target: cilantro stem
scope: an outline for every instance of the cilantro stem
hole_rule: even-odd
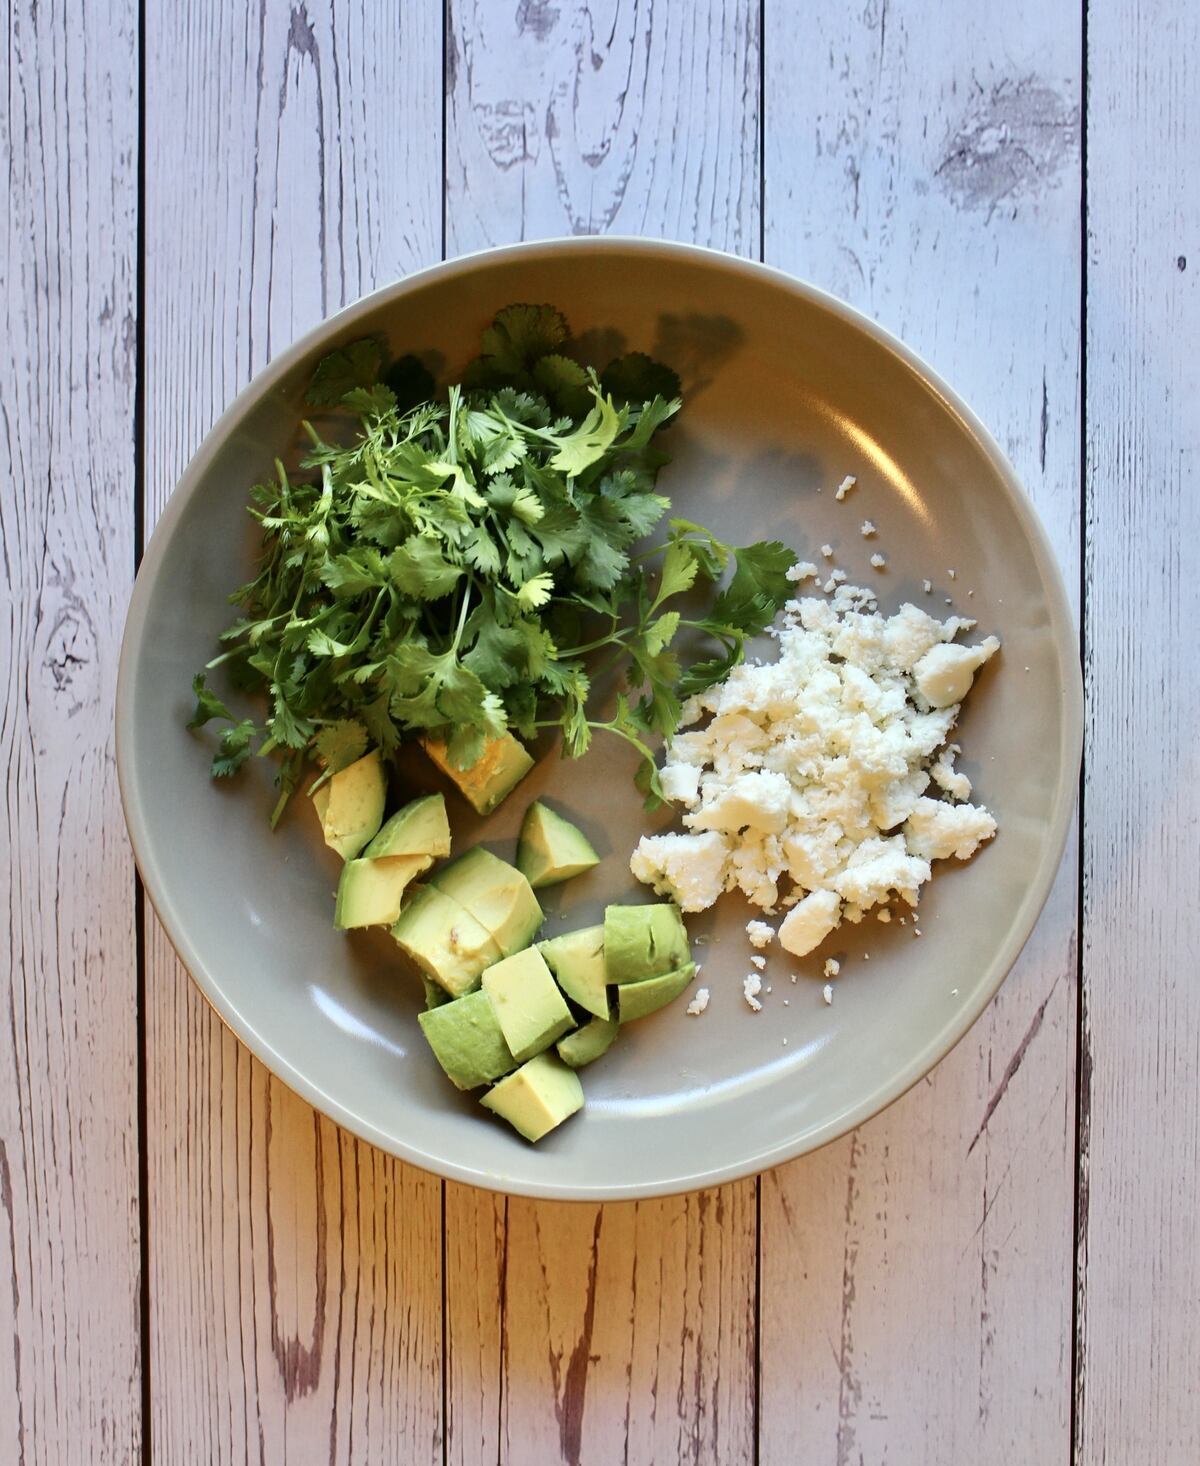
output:
[[[583,655],[611,644],[617,644],[624,645],[624,640],[630,627],[625,631],[616,631],[616,618],[614,618],[614,629],[604,636],[587,643],[568,649],[559,649],[557,654],[559,660]]]

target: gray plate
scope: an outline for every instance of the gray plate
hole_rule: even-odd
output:
[[[671,1193],[744,1175],[820,1146],[876,1113],[928,1072],[976,1020],[1016,958],[1049,891],[1071,817],[1081,744],[1081,686],[1072,620],[1049,544],[1006,459],[969,410],[907,349],[836,299],[763,267],[692,247],[646,241],[578,239],[506,248],[440,265],[358,302],[285,351],[244,391],[206,439],[157,524],[135,587],[122,654],[117,705],[119,774],[129,827],[145,885],[170,938],[212,1007],[274,1073],[337,1122],[401,1158],[455,1179],[519,1193],[566,1198],[621,1198]],[[658,354],[682,372],[687,400],[660,485],[680,511],[737,543],[777,536],[814,561],[827,540],[853,579],[876,587],[885,610],[909,598],[947,615],[944,596],[1003,640],[1003,652],[979,675],[961,727],[965,769],[1000,821],[1000,836],[970,864],[944,863],[921,905],[921,939],[897,924],[845,928],[802,963],[771,954],[765,1012],[753,1016],[741,998],[749,908],[732,896],[692,925],[713,1001],[703,1018],[687,1017],[683,1003],[632,1027],[604,1060],[584,1072],[587,1109],[534,1149],[446,1083],[418,1033],[419,985],[386,935],[342,936],[330,927],[338,860],[322,846],[303,798],[274,835],[269,831],[270,769],[221,787],[208,780],[209,740],[185,732],[191,674],[211,656],[230,588],[247,578],[255,546],[244,511],[247,487],[292,451],[304,385],[322,353],[367,331],[382,331],[395,351],[438,352],[448,378],[475,352],[480,329],[500,306],[519,300],[556,302],[575,328]],[[623,747],[599,741],[583,762],[561,762],[553,750],[485,827],[456,796],[449,800],[458,850],[479,838],[508,856],[527,800],[544,792],[582,826],[606,860],[590,875],[547,893],[549,934],[595,919],[606,901],[646,896],[627,873],[628,853],[647,826]],[[439,785],[423,756],[413,753],[398,772],[396,794]],[[822,1002],[821,964],[831,954],[843,962],[832,1007]],[[848,471],[859,478],[855,493],[839,504],[831,491]],[[888,556],[883,574],[867,566],[876,547]],[[874,542],[858,533],[868,515],[880,530]]]

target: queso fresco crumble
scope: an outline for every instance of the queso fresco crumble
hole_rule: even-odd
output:
[[[997,829],[986,807],[970,803],[971,781],[953,766],[958,747],[948,740],[976,671],[1000,646],[991,635],[972,647],[955,640],[975,623],[955,616],[941,622],[908,602],[889,618],[875,612],[872,592],[841,584],[830,602],[809,598],[788,602],[777,630],[778,661],[744,664],[686,706],[682,726],[707,725],[674,736],[660,777],[667,797],[684,806],[684,832],[643,837],[631,858],[632,874],[691,913],[711,906],[723,891],[738,889],[766,913],[789,907],[777,933],[782,947],[801,957],[815,949],[842,921],[860,922],[867,911],[897,896],[914,908],[935,859],[968,859]]]

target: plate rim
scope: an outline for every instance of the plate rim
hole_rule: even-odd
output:
[[[579,1202],[635,1200],[683,1193],[748,1177],[823,1147],[886,1110],[948,1056],[985,1011],[1030,938],[1057,876],[1075,810],[1084,734],[1084,692],[1077,629],[1057,557],[1032,500],[1003,451],[973,409],[916,352],[866,314],[822,288],[771,265],[696,244],[635,236],[563,236],[492,247],[436,262],[357,298],[301,335],[251,378],[209,429],[168,498],[143,551],[126,614],[117,673],[115,701],[115,752],[120,798],[134,856],[144,888],[171,945],[199,992],[228,1029],[284,1084],[333,1121],[392,1156],[441,1177],[506,1194]],[[974,998],[902,1065],[858,1102],[814,1128],[720,1166],[700,1167],[659,1181],[565,1184],[480,1171],[387,1134],[297,1069],[246,1017],[191,944],[150,861],[142,858],[151,840],[132,753],[135,736],[134,671],[147,628],[147,613],[172,530],[197,492],[212,459],[236,422],[308,353],[379,309],[427,286],[507,259],[568,253],[621,255],[631,253],[668,260],[683,258],[770,284],[823,310],[862,333],[920,379],[974,441],[994,471],[1029,544],[1045,590],[1058,671],[1061,711],[1060,778],[1050,813],[1048,836],[1005,941],[990,959]]]

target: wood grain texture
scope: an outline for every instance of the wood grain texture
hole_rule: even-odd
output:
[[[13,0],[4,7],[7,25],[0,146],[7,179],[6,230],[0,259],[6,344],[0,360],[0,527],[5,625],[0,641],[3,700],[0,747],[6,790],[0,821],[0,889],[6,923],[0,1057],[0,1241],[6,1277],[0,1289],[0,1460],[58,1465],[133,1462],[141,1449],[140,1289],[134,878],[117,796],[111,715],[120,633],[134,562],[137,177],[137,11],[116,0],[87,8]]]
[[[447,1335],[449,1459],[454,1462],[741,1462],[753,1459],[756,1187],[748,1183],[651,1204],[598,1207],[503,1201],[453,1185],[447,1185]],[[460,3],[450,5],[446,217],[449,252],[544,235],[614,231],[683,238],[745,254],[758,252],[758,6],[715,0],[689,7],[629,3],[550,5],[524,0],[515,7]]]
[[[1059,1463],[1069,1455],[1075,1114],[1074,1070],[1077,852],[1073,844],[1035,936],[998,998],[953,1055],[893,1109],[840,1143],[763,1178],[761,1301],[762,1461]],[[847,9],[773,0],[766,6],[765,245],[767,259],[840,294],[903,336],[961,391],[995,432],[1036,501],[1070,585],[1077,584],[1079,556],[1080,14],[1076,7],[1018,3],[1000,12],[922,4]]]
[[[442,1460],[441,1185],[338,1131],[269,1076],[210,1014],[148,917],[147,998],[153,1437],[156,1462],[421,1463]],[[440,248],[442,26],[430,6],[309,8],[270,1],[251,10],[196,2],[147,8],[145,290],[147,523],[153,519],[198,441],[227,402],[272,353],[349,298],[437,257]]]
[[[1195,673],[1194,630],[1200,615],[1200,420],[1196,407],[1200,378],[1192,345],[1199,327],[1200,122],[1195,99],[1200,67],[1200,16],[1192,5],[1172,0],[1152,7],[1124,3],[1091,7],[1088,40],[1087,496],[1088,704],[1084,857],[1084,1036],[1077,1462],[1194,1461],[1200,1458],[1200,1336],[1195,1325],[1200,1273],[1195,1217],[1200,1206],[1200,1120],[1196,1100],[1200,1060],[1200,741],[1200,684]]]

